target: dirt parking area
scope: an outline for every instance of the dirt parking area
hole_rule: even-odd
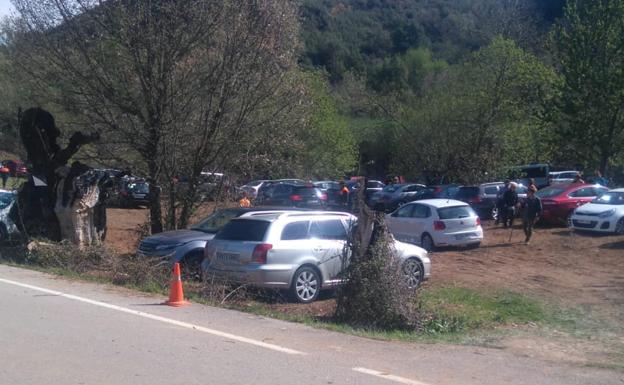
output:
[[[528,246],[523,243],[524,237],[519,226],[511,230],[495,226],[490,222],[485,222],[485,240],[480,248],[471,250],[458,248],[440,250],[432,253],[432,278],[426,285],[435,286],[455,285],[479,289],[507,289],[558,301],[567,306],[579,306],[624,321],[624,237],[581,234],[557,227],[537,227],[533,242]],[[142,232],[141,228],[147,224],[148,211],[144,209],[108,209],[109,228],[106,243],[120,253],[131,253],[135,251]],[[210,204],[198,210],[197,218],[207,215],[213,208]]]

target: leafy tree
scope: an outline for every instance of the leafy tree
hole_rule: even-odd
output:
[[[395,159],[395,171],[416,178],[423,176],[430,181],[452,180],[460,182],[477,182],[488,174],[507,165],[516,164],[521,159],[541,160],[546,155],[542,137],[544,130],[538,118],[543,112],[543,95],[550,92],[556,79],[554,71],[544,65],[534,56],[521,49],[511,40],[496,37],[491,44],[472,55],[466,62],[452,67],[436,81],[426,94],[406,105],[399,119],[401,125],[397,132],[397,143],[402,143]],[[520,149],[527,152],[521,155]]]
[[[352,171],[357,162],[357,150],[354,137],[348,126],[346,118],[341,115],[336,106],[336,101],[331,95],[326,75],[320,73],[310,73],[307,80],[310,99],[312,104],[309,118],[308,129],[302,133],[302,140],[306,147],[303,156],[302,165],[308,177],[335,178],[341,178],[348,172]]]
[[[587,165],[598,165],[603,174],[613,159],[624,151],[624,0],[599,0],[587,1],[571,0],[566,7],[563,20],[558,23],[552,34],[552,40],[563,81],[559,89],[560,95],[556,103],[557,113],[554,117],[558,160],[572,164],[583,163]]]

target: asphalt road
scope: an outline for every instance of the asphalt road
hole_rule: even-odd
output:
[[[516,356],[503,351],[476,347],[410,344],[369,340],[233,311],[194,304],[183,309],[159,305],[164,299],[104,285],[74,282],[40,273],[0,265],[0,384],[23,385],[106,384],[158,385],[225,384],[386,384],[430,385],[549,384],[574,385],[624,384],[624,375],[614,371],[567,366]]]

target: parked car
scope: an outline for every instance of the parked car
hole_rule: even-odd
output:
[[[122,180],[120,188],[118,192],[118,202],[119,206],[124,208],[131,207],[145,206],[149,205],[150,200],[149,183],[141,179],[130,179],[128,180]]]
[[[385,188],[385,184],[383,182],[376,180],[368,180],[366,183],[365,198],[367,203],[371,204],[374,196]],[[359,181],[355,180],[346,181],[346,185],[350,192],[349,197],[349,202],[351,206],[354,206],[354,202],[357,198],[358,194]]]
[[[432,199],[413,202],[403,205],[391,214],[386,215],[386,219],[389,229],[397,240],[417,244],[426,250],[431,251],[440,246],[467,246],[478,247],[483,239],[483,230],[481,226],[481,220],[475,212],[467,203],[450,199]]]
[[[575,229],[581,230],[610,233],[615,233],[619,235],[624,235],[624,188],[620,188],[605,192],[600,196],[589,203],[575,209],[571,217],[571,227]]]
[[[549,184],[550,165],[534,163],[526,165],[514,167],[510,169],[509,174],[510,179],[514,179],[523,185],[528,186],[530,179],[534,179],[536,184],[538,188],[543,188],[548,186]]]
[[[15,224],[9,216],[11,209],[15,203],[17,196],[15,192],[6,190],[0,190],[0,242],[9,239],[13,235],[19,233]]]
[[[550,184],[553,185],[558,184],[569,183],[573,182],[575,178],[578,173],[578,171],[570,170],[572,171],[562,171],[550,172],[549,175]]]
[[[140,243],[136,254],[141,257],[154,257],[167,258],[170,263],[180,262],[185,266],[190,266],[191,269],[198,268],[203,258],[204,249],[207,242],[214,238],[217,232],[223,228],[231,219],[239,217],[247,217],[255,215],[259,213],[281,213],[293,209],[281,208],[279,210],[268,208],[257,207],[253,208],[230,208],[217,210],[188,229],[183,229],[163,232],[144,238]]]
[[[269,181],[267,180],[253,180],[255,181],[251,181],[244,185],[239,188],[240,193],[246,193],[249,198],[252,199],[256,199],[258,195],[258,192],[262,185]]]
[[[313,302],[322,290],[334,288],[343,283],[342,271],[350,256],[344,253],[350,227],[354,225],[356,217],[348,213],[326,212],[293,212],[232,219],[207,245],[202,269],[206,278],[213,274],[219,276],[260,287],[288,290],[294,299],[303,303]],[[402,260],[406,283],[413,288],[418,287],[422,281],[430,277],[430,261],[426,252],[421,248],[396,241],[394,247],[398,258]]]
[[[303,185],[283,183],[279,183],[272,186],[264,193],[261,204],[265,206],[273,206],[294,207],[323,209],[327,207],[328,196],[319,189],[310,184]]]
[[[9,169],[10,175],[10,176],[15,177],[24,177],[28,176],[28,170],[26,166],[22,161],[18,160],[6,160],[2,161],[3,166],[4,165]]]
[[[563,184],[555,185],[539,190],[536,194],[541,200],[543,208],[541,218],[542,221],[550,223],[562,223],[566,224],[570,223],[572,213],[578,207],[590,202],[604,193],[609,190],[607,188],[599,185],[581,184]]]
[[[456,199],[468,203],[482,219],[498,219],[498,209],[497,204],[498,198],[504,187],[504,182],[491,182],[489,183],[485,183],[478,186],[461,186],[456,196]],[[527,187],[521,184],[518,184],[516,190],[519,199],[525,199],[528,191]]]
[[[270,180],[266,181],[258,188],[258,192],[256,196],[256,200],[257,204],[263,204],[264,200],[268,194],[266,193],[271,193],[274,188],[279,184],[286,184],[303,185],[306,183],[302,180],[298,179],[280,179],[276,180]]]
[[[412,201],[422,200],[427,199],[453,199],[457,193],[460,186],[456,184],[448,184],[446,185],[438,185],[428,186],[425,188],[418,191],[413,197]]]
[[[331,206],[335,206],[341,203],[340,197],[340,193],[341,187],[340,183],[335,181],[318,181],[313,183],[315,187],[321,189],[319,190],[327,195],[327,204]]]
[[[426,186],[421,184],[405,183],[407,184],[394,184],[386,186],[383,190],[374,194],[371,199],[371,205],[379,210],[388,211],[393,211],[400,205],[413,201],[420,191],[426,189]]]

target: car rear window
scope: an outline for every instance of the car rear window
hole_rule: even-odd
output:
[[[217,233],[214,239],[240,241],[248,241],[259,242],[263,240],[266,232],[271,223],[263,220],[238,219],[234,219],[224,226],[222,230]]]
[[[480,192],[478,187],[474,186],[476,187],[461,187],[458,192],[456,196],[459,198],[470,197],[479,195]]]
[[[293,194],[304,196],[317,196],[320,191],[316,188],[312,187],[302,186],[300,187],[294,187],[293,192]]]
[[[468,206],[453,206],[451,207],[440,208],[436,211],[438,211],[439,218],[443,220],[450,219],[458,219],[470,217],[475,215],[473,210]]]
[[[233,218],[239,216],[242,212],[236,209],[226,209],[222,210],[219,210],[204,219],[191,229],[205,232],[210,233],[216,233],[221,229]]]
[[[0,192],[0,209],[3,209],[7,207],[12,203],[15,198],[15,194],[11,193]]]

